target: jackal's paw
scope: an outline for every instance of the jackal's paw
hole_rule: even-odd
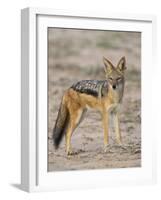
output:
[[[68,152],[67,150],[67,156],[76,155],[77,155],[81,152],[84,152],[80,150],[78,151],[69,150]]]
[[[110,152],[111,146],[109,145],[105,145],[104,148],[104,153]]]
[[[119,139],[115,141],[117,142],[116,143],[118,146],[122,146],[123,144],[121,140]]]
[[[120,146],[120,148],[124,146],[120,141],[118,144],[118,142],[115,144],[113,145],[119,148]]]
[[[75,153],[71,150],[68,150],[67,152],[67,156],[73,155]]]
[[[115,144],[114,147],[117,149],[127,150],[127,148],[124,144],[120,143],[119,144]]]

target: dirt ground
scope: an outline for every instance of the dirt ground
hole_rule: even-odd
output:
[[[86,30],[59,29],[49,28],[48,33],[48,118],[48,171],[76,170],[91,169],[139,167],[141,166],[141,33],[131,32],[96,31]],[[78,153],[67,158],[65,150],[65,141],[64,138],[58,150],[54,150],[52,139],[52,130],[54,126],[63,92],[75,82],[82,80],[97,79],[101,80],[105,79],[104,74],[104,66],[102,60],[103,55],[116,65],[118,61],[122,56],[126,57],[127,62],[126,81],[124,95],[120,113],[120,123],[123,142],[122,148],[115,143],[115,133],[111,122],[110,135],[110,143],[108,152],[104,154],[103,147],[103,131],[101,117],[97,111],[93,110],[88,111],[84,120],[74,132],[72,138],[72,149]]]

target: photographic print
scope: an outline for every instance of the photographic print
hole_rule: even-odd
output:
[[[79,170],[141,167],[141,32],[116,31],[55,28],[48,28],[48,172],[58,171]]]

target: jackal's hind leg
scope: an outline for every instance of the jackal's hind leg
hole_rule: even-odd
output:
[[[66,135],[65,139],[66,137],[66,151],[67,155],[71,155],[72,154],[71,143],[71,138],[73,131],[74,131],[72,126],[70,124],[67,129]]]
[[[72,151],[71,144],[71,137],[75,129],[79,124],[81,119],[82,119],[83,110],[81,109],[78,110],[72,113],[72,115],[70,117],[69,125],[67,129],[66,136],[66,149],[67,155],[71,155],[75,153]]]

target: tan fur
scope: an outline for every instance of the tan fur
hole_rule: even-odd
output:
[[[72,153],[71,146],[70,142],[72,134],[77,125],[78,124],[84,109],[88,108],[92,108],[101,112],[102,117],[104,132],[104,141],[105,149],[108,144],[108,137],[109,139],[108,132],[108,127],[109,115],[108,111],[110,108],[110,106],[114,105],[114,108],[111,109],[114,110],[117,106],[119,104],[115,104],[115,101],[117,101],[117,98],[116,98],[110,88],[109,93],[107,96],[100,99],[86,94],[82,94],[77,92],[72,89],[70,89],[64,94],[63,101],[65,102],[70,114],[70,122],[69,126],[67,130],[66,137],[66,148],[67,154],[71,154]],[[116,129],[117,135],[117,139],[118,143],[121,143],[121,138],[118,124],[116,124],[115,127],[117,127],[117,131]]]

